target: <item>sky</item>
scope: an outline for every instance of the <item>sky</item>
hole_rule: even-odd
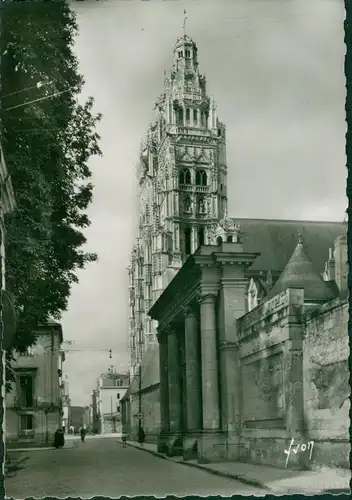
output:
[[[228,201],[229,215],[235,217],[323,220],[343,220],[346,206],[345,110],[344,39],[343,23],[345,14],[342,0],[150,0],[114,0],[74,2],[80,31],[75,48],[86,83],[83,97],[95,97],[95,110],[104,114],[99,127],[103,157],[89,160],[95,188],[93,201],[89,209],[91,225],[86,231],[87,250],[98,252],[99,260],[79,273],[79,284],[73,287],[68,310],[63,316],[64,340],[75,342],[66,355],[65,368],[73,405],[90,404],[97,377],[112,365],[119,371],[127,371],[129,364],[128,339],[128,283],[127,268],[136,225],[137,206],[136,164],[138,160],[140,142],[154,116],[153,105],[163,89],[164,70],[171,70],[173,48],[177,38],[183,34],[183,11],[187,11],[187,32],[198,45],[200,71],[207,76],[208,93],[216,98],[218,118],[227,126]]]

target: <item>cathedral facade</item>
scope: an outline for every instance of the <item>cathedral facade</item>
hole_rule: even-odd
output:
[[[348,315],[348,274],[346,224],[339,222],[272,220],[227,217],[226,128],[218,119],[214,102],[207,94],[205,78],[198,71],[197,47],[187,35],[177,41],[173,54],[173,70],[165,78],[165,91],[156,103],[157,121],[150,128],[142,145],[138,173],[140,192],[140,220],[130,267],[130,311],[131,385],[122,401],[124,430],[135,440],[141,424],[146,432],[147,441],[157,443],[160,452],[203,461],[232,460],[279,465],[292,438],[307,450],[307,443],[314,443],[314,455],[304,455],[292,465],[308,467],[325,464],[346,467],[349,452],[348,417],[349,406],[347,321]]]
[[[186,35],[177,40],[173,52],[173,63],[171,72],[164,77],[164,90],[155,103],[157,118],[150,126],[145,138],[142,142],[139,163],[137,169],[140,202],[138,232],[133,249],[129,269],[129,304],[130,308],[129,329],[131,360],[131,376],[135,375],[147,346],[156,341],[156,325],[146,314],[186,260],[200,244],[208,244],[214,240],[219,220],[226,218],[227,196],[226,128],[218,119],[214,99],[208,95],[205,77],[199,71],[197,45]]]

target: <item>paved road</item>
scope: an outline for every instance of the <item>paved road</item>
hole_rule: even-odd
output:
[[[125,448],[113,438],[88,440],[84,443],[79,442],[76,448],[57,450],[34,451],[28,453],[30,458],[25,463],[25,468],[19,471],[15,477],[7,479],[5,483],[6,496],[21,499],[27,497],[78,497],[89,498],[95,496],[118,497],[122,495],[136,496],[141,495],[153,495],[157,496],[172,495],[184,496],[188,494],[201,496],[214,495],[230,496],[234,494],[251,495],[249,494],[265,495],[265,491],[254,488],[233,480],[212,475],[203,471],[157,457],[147,452],[130,447]]]

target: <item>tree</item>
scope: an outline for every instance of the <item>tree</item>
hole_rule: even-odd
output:
[[[66,2],[2,2],[0,8],[2,36],[1,41],[1,135],[4,153],[16,196],[17,210],[6,217],[6,275],[7,289],[13,294],[18,321],[18,328],[13,344],[13,350],[23,351],[36,341],[36,328],[50,317],[58,319],[67,306],[72,283],[77,282],[77,270],[98,259],[95,254],[85,252],[83,248],[86,241],[83,231],[90,223],[86,211],[92,199],[93,188],[88,160],[94,155],[101,155],[96,127],[102,115],[93,113],[94,101],[91,97],[84,103],[78,101],[84,81],[78,70],[78,62],[74,52],[74,39],[78,32],[75,15]],[[7,378],[12,379],[9,371]]]

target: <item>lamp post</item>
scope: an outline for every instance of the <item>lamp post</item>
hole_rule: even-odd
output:
[[[140,360],[139,369],[139,405],[138,424],[139,433],[142,427],[142,384],[142,371],[141,362]]]

